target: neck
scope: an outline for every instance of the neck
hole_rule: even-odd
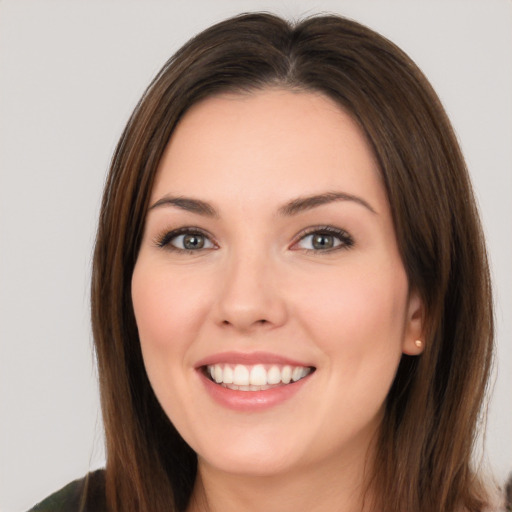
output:
[[[326,510],[340,512],[369,512],[371,499],[370,493],[365,493],[367,474],[365,461],[366,457],[356,457],[340,458],[339,455],[321,466],[307,467],[280,475],[244,475],[227,473],[211,466],[206,461],[199,459],[198,475],[188,512],[259,512],[263,510],[267,512],[295,512],[300,509],[310,512],[325,512]]]

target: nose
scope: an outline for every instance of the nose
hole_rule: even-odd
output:
[[[230,327],[241,332],[248,332],[265,328],[269,329],[281,326],[287,321],[287,310],[282,289],[278,277],[279,271],[275,262],[267,255],[253,251],[243,251],[243,253],[229,255],[225,264],[225,268],[219,277],[222,282],[218,295],[215,314],[217,322],[224,327]]]

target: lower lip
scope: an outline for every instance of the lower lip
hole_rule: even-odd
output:
[[[292,383],[261,391],[244,391],[234,390],[227,388],[215,383],[205,376],[201,370],[197,370],[207,391],[216,402],[223,406],[233,410],[245,412],[253,412],[260,411],[274,407],[288,400],[301,390],[310,378],[312,374]]]

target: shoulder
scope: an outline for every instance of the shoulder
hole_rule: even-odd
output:
[[[86,477],[74,481],[68,484],[33,507],[27,512],[79,512],[101,512],[106,511],[105,486],[105,477],[104,470],[98,470],[88,474]]]

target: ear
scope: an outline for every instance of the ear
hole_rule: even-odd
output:
[[[415,356],[420,355],[423,351],[425,347],[425,309],[422,300],[419,295],[415,290],[411,290],[408,301],[406,321],[404,328],[404,334],[402,350],[404,354]]]

